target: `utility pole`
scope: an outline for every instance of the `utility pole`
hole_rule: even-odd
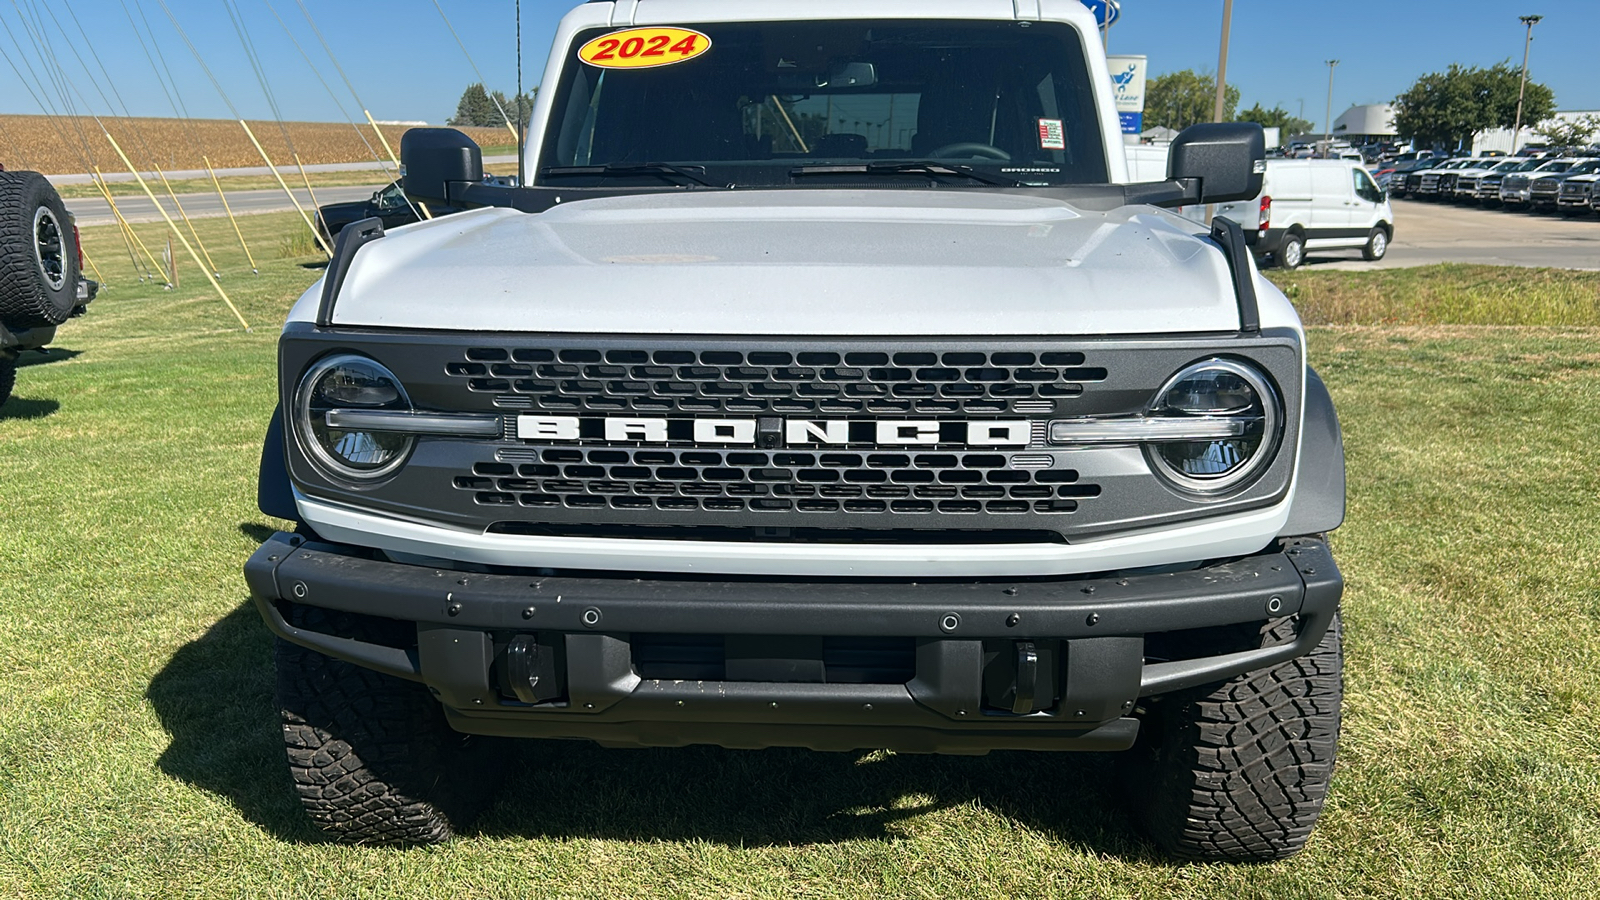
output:
[[[1325,61],[1329,68],[1329,82],[1325,118],[1324,153],[1326,153],[1331,140],[1331,107],[1334,71],[1341,60],[1335,59]]]
[[[1542,20],[1542,15],[1528,15],[1519,17],[1520,21],[1526,26],[1526,34],[1523,60],[1519,90],[1519,94],[1511,152],[1512,156],[1517,153],[1522,119],[1524,97],[1527,78],[1529,51],[1531,44],[1531,33],[1533,26]]]
[[[522,59],[520,5],[520,0],[515,1],[516,18],[517,107],[518,115],[517,126],[518,144],[517,148],[518,168],[518,187],[527,187],[524,154],[526,142],[523,81],[522,74]]]
[[[1226,70],[1229,48],[1232,4],[1232,0],[1224,0],[1224,5],[1215,96],[1213,114],[1213,122],[1223,122],[1225,113],[1226,87]]]

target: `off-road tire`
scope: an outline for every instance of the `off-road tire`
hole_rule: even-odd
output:
[[[447,841],[488,802],[504,768],[504,741],[459,734],[448,727],[440,706],[423,685],[371,671],[278,639],[275,651],[277,701],[294,789],[315,826],[341,842],[360,844],[428,844]],[[415,639],[412,625],[297,606],[289,616],[297,627],[388,644]]]
[[[8,401],[14,389],[17,367],[15,359],[0,358],[0,408]]]
[[[1389,236],[1386,230],[1380,227],[1372,229],[1367,242],[1362,249],[1363,259],[1370,261],[1377,261],[1383,259],[1387,252],[1389,241]]]
[[[1313,653],[1269,669],[1248,673],[1227,682],[1162,697],[1152,702],[1144,718],[1138,743],[1119,760],[1133,818],[1165,852],[1183,858],[1213,861],[1255,862],[1286,858],[1303,848],[1323,807],[1333,772],[1342,698],[1341,624],[1338,615]],[[1264,644],[1276,644],[1292,637],[1293,620],[1285,620],[1265,629]]]
[[[1297,233],[1292,232],[1285,235],[1282,244],[1274,255],[1278,267],[1288,270],[1298,269],[1305,261],[1305,247],[1304,238]]]
[[[0,321],[17,329],[59,325],[68,319],[76,305],[79,274],[76,248],[70,219],[56,190],[44,176],[31,172],[0,172]],[[40,230],[53,237],[40,247]]]

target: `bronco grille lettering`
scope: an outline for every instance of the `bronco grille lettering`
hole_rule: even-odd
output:
[[[1027,447],[1032,439],[1032,423],[1028,420],[837,419],[829,420],[782,420],[780,430],[786,446],[918,446]],[[583,441],[663,444],[667,443],[755,447],[759,440],[757,419],[707,418],[574,417],[522,414],[516,418],[517,439],[529,442],[572,442]]]

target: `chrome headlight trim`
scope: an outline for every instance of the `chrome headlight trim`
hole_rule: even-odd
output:
[[[322,475],[348,486],[368,486],[382,481],[391,476],[406,463],[415,445],[415,438],[407,434],[403,446],[390,461],[374,469],[358,469],[347,465],[322,445],[315,434],[312,407],[313,394],[320,381],[331,371],[341,366],[355,364],[371,367],[392,383],[404,408],[410,411],[411,402],[400,379],[387,367],[367,356],[351,353],[337,353],[318,360],[308,368],[298,384],[294,397],[293,420],[296,439],[305,456]],[[333,425],[323,412],[323,423]]]
[[[1278,451],[1283,429],[1283,403],[1271,381],[1254,366],[1233,359],[1213,358],[1192,363],[1174,374],[1154,395],[1147,411],[1147,416],[1183,421],[1187,419],[1213,419],[1214,415],[1174,415],[1164,404],[1169,392],[1178,384],[1203,372],[1220,371],[1238,376],[1254,391],[1259,411],[1229,411],[1225,416],[1253,424],[1259,419],[1261,427],[1261,442],[1249,459],[1224,474],[1213,477],[1200,477],[1179,471],[1160,452],[1161,443],[1143,442],[1144,454],[1152,469],[1166,484],[1183,493],[1210,497],[1249,485],[1266,470]]]

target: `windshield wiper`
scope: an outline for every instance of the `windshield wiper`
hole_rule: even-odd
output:
[[[990,185],[1012,187],[1027,186],[1022,181],[985,172],[966,165],[932,161],[887,161],[853,165],[814,165],[797,167],[790,171],[790,176],[840,174],[869,175],[898,175],[905,174],[950,175],[960,176]]]
[[[705,166],[687,166],[665,163],[638,163],[610,164],[600,166],[566,166],[548,167],[543,170],[543,175],[550,177],[579,176],[606,177],[623,177],[641,175],[655,175],[680,178],[705,187],[723,187],[705,180]]]

